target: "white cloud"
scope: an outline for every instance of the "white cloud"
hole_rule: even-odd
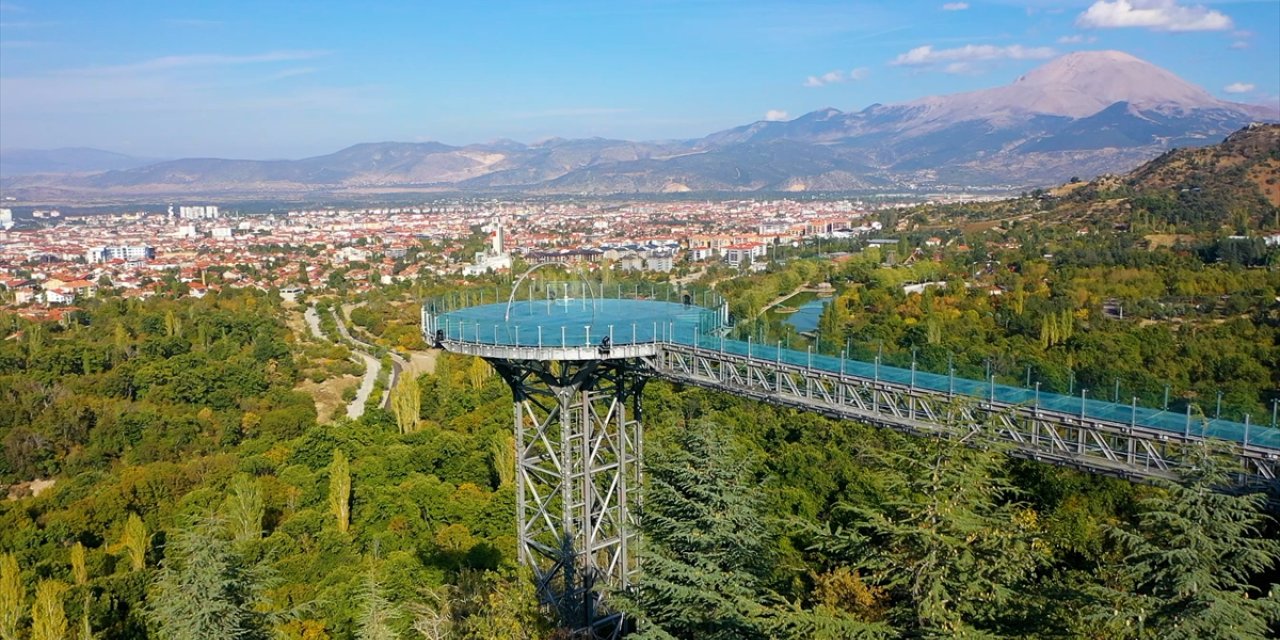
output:
[[[788,112],[784,110],[772,109],[766,112],[764,116],[764,120],[769,121],[783,121],[788,119]]]
[[[934,49],[932,45],[924,45],[899,55],[889,63],[895,66],[923,66],[944,63],[968,63],[972,62],[1007,59],[1016,60],[1028,60],[1045,59],[1058,55],[1054,49],[1047,47],[1025,47],[1021,45],[1000,46],[990,45],[969,45],[948,49]]]
[[[1074,44],[1091,43],[1096,42],[1097,38],[1092,36],[1086,36],[1079,34],[1075,34],[1073,35],[1058,37],[1057,42],[1060,44]]]
[[[202,54],[165,56],[122,65],[89,68],[82,71],[94,73],[117,73],[154,72],[197,67],[214,67],[307,60],[327,55],[327,52],[311,50],[281,50],[247,55]]]
[[[1234,94],[1239,94],[1251,92],[1256,88],[1256,85],[1250,83],[1236,82],[1226,86],[1223,90],[1227,93]]]
[[[949,2],[942,5],[942,10],[947,11],[960,11],[965,10],[969,8],[969,4],[965,2]]]
[[[1232,43],[1229,48],[1237,50],[1241,50],[1248,49],[1250,46],[1248,42],[1244,40],[1239,40]]]
[[[848,71],[838,70],[828,72],[819,76],[810,76],[804,81],[804,86],[809,87],[820,87],[828,85],[862,80],[869,76],[869,70],[865,67],[860,67]]]
[[[1197,5],[1193,6],[1180,5],[1176,0],[1098,0],[1076,19],[1076,25],[1087,28],[1145,28],[1157,31],[1184,32],[1189,31],[1213,31],[1232,29],[1233,20],[1221,12]]]

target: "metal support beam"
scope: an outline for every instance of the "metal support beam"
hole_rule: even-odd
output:
[[[596,637],[610,637],[622,632],[622,616],[601,599],[601,592],[628,588],[637,570],[633,551],[638,533],[633,514],[640,485],[642,442],[639,399],[645,379],[640,361],[623,359],[563,361],[488,359],[512,389],[514,400],[518,531],[517,540],[520,562],[532,568],[541,598],[558,611],[563,623]]]

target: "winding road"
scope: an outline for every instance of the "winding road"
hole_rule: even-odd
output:
[[[365,363],[365,372],[355,398],[347,407],[347,416],[352,419],[358,419],[363,415],[366,403],[374,388],[381,366],[379,360],[368,353],[353,348],[352,359]],[[319,315],[315,307],[311,305],[304,313],[304,317],[313,335],[320,340],[329,341],[321,329]],[[336,313],[334,315],[340,334],[354,344],[369,346],[350,337],[345,326]],[[384,407],[389,398],[389,392],[384,399]]]
[[[401,374],[408,366],[408,362],[393,351],[388,350],[392,363],[392,369],[380,405],[384,409],[389,409],[391,393],[398,381]],[[370,351],[377,349],[372,345],[351,335],[340,313],[335,309],[333,313],[338,329],[343,338]],[[369,353],[361,352],[365,356],[372,357]]]

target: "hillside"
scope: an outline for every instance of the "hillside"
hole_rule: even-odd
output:
[[[1280,229],[1280,124],[1248,125],[1213,146],[1175,148],[1125,174],[1105,174],[1089,181],[1074,181],[1045,191],[1037,190],[1023,198],[987,203],[946,206],[929,215],[929,226],[947,226],[961,219],[971,222],[1031,219],[1086,228],[1129,228],[1142,233],[1155,245],[1170,241],[1180,233],[1210,236],[1237,235],[1260,235]]]
[[[1273,207],[1280,207],[1280,125],[1260,125],[1247,127],[1226,138],[1221,144],[1198,148],[1175,149],[1133,171],[1128,177],[1128,184],[1141,191],[1181,189],[1185,187],[1211,189],[1219,195],[1231,196],[1233,200],[1253,197],[1252,189]],[[1234,195],[1227,192],[1241,192]]]

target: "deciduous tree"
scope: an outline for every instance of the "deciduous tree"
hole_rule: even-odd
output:
[[[224,514],[233,538],[237,542],[245,542],[260,539],[262,534],[262,521],[264,510],[262,491],[260,483],[257,479],[247,474],[239,474],[231,481],[230,492],[224,504]]]

